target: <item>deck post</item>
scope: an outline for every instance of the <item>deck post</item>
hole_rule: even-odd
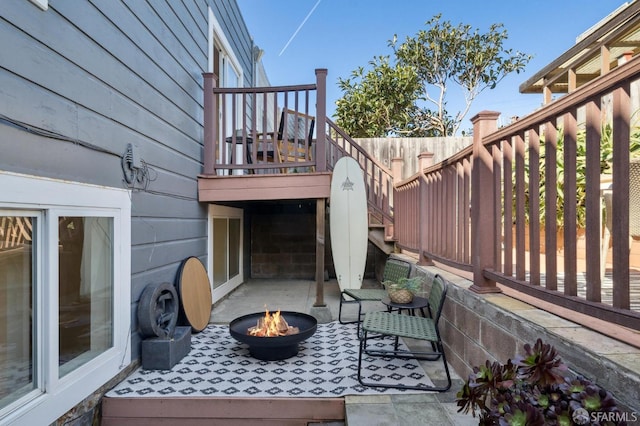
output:
[[[403,180],[403,175],[404,161],[402,157],[395,157],[391,159],[391,174],[393,179],[393,183],[396,184]]]
[[[402,157],[395,157],[391,159],[391,176],[392,182],[391,187],[391,191],[393,191],[395,198],[395,185],[401,181],[402,181],[403,175],[404,161]],[[395,220],[390,220],[384,217],[383,222],[385,226],[385,239],[391,240],[393,241],[397,240],[397,229],[395,225]]]
[[[434,153],[428,152],[421,152],[418,156],[418,164],[419,170],[421,173],[425,169],[432,166],[434,163],[433,159],[434,157]]]
[[[316,202],[316,300],[313,307],[321,307],[326,306],[324,299],[324,274],[325,264],[324,260],[325,248],[325,204],[326,202],[324,198],[318,198]]]
[[[469,288],[476,293],[490,293],[501,292],[495,281],[484,278],[484,270],[489,269],[493,270],[496,265],[495,252],[494,248],[497,240],[497,228],[495,230],[494,215],[501,213],[495,211],[495,190],[493,182],[493,159],[491,148],[483,145],[483,137],[497,130],[497,120],[500,113],[491,111],[482,111],[472,118],[473,128],[473,136],[471,198],[471,233],[472,249],[473,285]]]
[[[417,205],[418,224],[419,252],[418,265],[425,266],[430,266],[434,265],[433,260],[426,254],[429,246],[428,242],[430,221],[426,220],[425,209],[427,212],[430,208],[429,203],[429,189],[426,177],[423,173],[418,181],[418,207]],[[423,171],[425,167],[421,165],[419,170]]]
[[[326,85],[327,69],[316,69],[316,88],[317,92],[316,107],[316,147],[315,152],[316,172],[323,172],[327,170],[326,145]]]
[[[217,130],[217,124],[215,112],[217,108],[216,105],[217,99],[213,94],[213,90],[216,85],[217,77],[215,73],[203,73],[204,85],[204,97],[203,101],[204,105],[204,132],[203,136],[204,154],[204,168],[203,172],[206,176],[215,174],[215,142]]]

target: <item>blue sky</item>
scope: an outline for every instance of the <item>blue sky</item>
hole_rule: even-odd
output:
[[[623,0],[468,0],[319,0],[287,0],[237,0],[246,23],[256,45],[264,50],[263,62],[272,85],[306,84],[315,82],[314,69],[327,67],[327,112],[331,116],[335,109],[335,101],[343,95],[337,85],[338,78],[347,78],[358,66],[366,66],[374,56],[392,54],[387,42],[397,33],[400,40],[414,35],[421,29],[426,29],[425,22],[438,13],[455,25],[463,22],[485,33],[492,23],[503,23],[508,33],[506,47],[533,55],[524,72],[507,76],[494,90],[485,90],[474,102],[460,129],[471,128],[469,119],[481,110],[500,111],[505,122],[512,115],[526,115],[542,104],[542,94],[519,94],[518,86],[576,43],[575,38],[623,4]],[[454,87],[450,87],[447,96],[450,113],[463,107],[462,94]],[[295,36],[291,38],[307,17],[306,21]]]

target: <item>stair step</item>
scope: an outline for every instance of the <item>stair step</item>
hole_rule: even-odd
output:
[[[380,249],[387,255],[394,251],[394,243],[386,240],[385,235],[385,231],[384,227],[380,228],[370,229],[369,232],[368,237],[371,242]]]
[[[313,422],[344,422],[344,398],[250,398],[234,397],[224,398],[214,397],[210,398],[202,397],[193,398],[185,397],[147,398],[138,396],[128,397],[104,398],[102,424],[106,426],[115,425],[119,426],[149,424],[170,425],[174,424],[193,425],[209,425],[213,424],[226,426],[251,425],[305,426]]]

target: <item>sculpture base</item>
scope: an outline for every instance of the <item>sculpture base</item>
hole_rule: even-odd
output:
[[[191,327],[176,327],[173,338],[149,338],[142,341],[142,368],[148,370],[169,370],[183,358],[190,351],[191,345]]]

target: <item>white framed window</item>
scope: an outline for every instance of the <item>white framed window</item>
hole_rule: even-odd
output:
[[[209,249],[208,266],[209,276],[212,287],[212,302],[220,299],[237,287],[244,281],[243,270],[243,210],[219,205],[209,205],[208,228]]]
[[[127,190],[0,172],[0,185],[3,189],[0,210],[0,375],[0,424],[50,424],[119,373],[130,361],[130,257],[131,211],[130,194]]]
[[[208,72],[215,72],[220,80],[219,87],[243,87],[243,74],[240,62],[236,56],[220,24],[215,17],[211,8],[209,6],[208,11],[208,25],[209,29],[208,40]]]
[[[216,83],[218,87],[243,87],[243,70],[220,24],[216,19],[211,8],[209,8],[208,61],[208,71],[215,73],[218,79]],[[230,150],[225,150],[223,146],[227,137],[231,136],[236,131],[241,129],[243,121],[242,116],[243,107],[242,102],[242,95],[226,95],[224,103],[225,107],[218,110],[217,114],[220,124],[219,129],[217,153],[217,161],[223,163],[230,162],[232,156]],[[242,158],[242,147],[237,145],[237,151],[233,154],[236,158]],[[231,100],[231,96],[235,96],[235,111]],[[235,170],[233,174],[242,174],[242,170]],[[218,173],[225,173],[225,169],[220,169]],[[227,158],[222,158],[225,151]],[[223,114],[225,118],[223,123],[222,118]]]

